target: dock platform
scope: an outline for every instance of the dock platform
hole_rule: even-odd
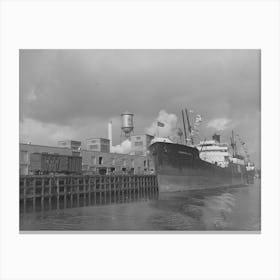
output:
[[[156,175],[76,175],[54,176],[40,175],[32,176],[30,175],[20,176],[20,213],[32,212],[67,208],[78,207],[90,205],[115,203],[140,199],[158,194],[158,184]]]

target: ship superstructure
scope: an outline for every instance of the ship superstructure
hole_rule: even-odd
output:
[[[203,160],[221,167],[228,167],[229,163],[233,163],[241,165],[245,165],[245,162],[244,157],[240,156],[236,152],[234,156],[230,151],[229,145],[226,143],[221,143],[220,140],[220,135],[214,134],[212,138],[212,140],[206,140],[202,141],[197,145],[196,146],[199,151],[200,158]]]

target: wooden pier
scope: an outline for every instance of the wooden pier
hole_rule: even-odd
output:
[[[157,177],[154,175],[114,175],[72,176],[28,176],[20,176],[20,213],[60,209],[85,206],[103,204],[108,204],[122,202],[128,202],[141,199],[147,199],[158,195],[158,188]]]

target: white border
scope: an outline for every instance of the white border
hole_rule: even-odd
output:
[[[123,2],[39,1],[1,1],[1,178],[1,215],[0,272],[1,279],[207,279],[279,279],[279,241],[280,235],[279,226],[279,103],[279,60],[279,2],[266,1],[181,1]],[[90,235],[60,234],[20,235],[18,225],[18,179],[16,173],[18,166],[18,54],[19,48],[178,48],[249,48],[262,49],[262,234],[257,234],[167,235],[128,234],[110,235],[98,234]]]

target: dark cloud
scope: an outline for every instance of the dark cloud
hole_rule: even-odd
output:
[[[256,50],[20,50],[20,118],[23,130],[27,119],[51,128],[50,133],[54,133],[55,127],[59,129],[67,127],[68,131],[80,131],[80,139],[84,139],[86,132],[81,127],[92,127],[90,134],[105,134],[107,121],[111,118],[117,118],[123,110],[131,110],[135,115],[136,132],[142,133],[145,127],[149,126],[161,109],[180,115],[180,110],[184,107],[193,108],[202,114],[204,119],[204,131],[207,136],[213,131],[206,126],[207,121],[217,118],[226,118],[231,120],[234,125],[224,132],[227,136],[233,127],[244,133],[252,147],[259,147],[259,144],[255,145],[256,139],[259,135],[259,131],[260,61],[260,51]],[[114,125],[114,138],[119,140],[119,128]],[[35,136],[36,132],[30,132],[26,127],[25,136],[31,135]],[[258,152],[253,150],[256,159]],[[75,132],[73,136],[79,137]],[[37,135],[36,140],[41,138]]]

